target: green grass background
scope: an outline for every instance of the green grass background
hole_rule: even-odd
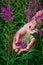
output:
[[[33,50],[31,50],[30,52],[24,53],[19,55],[17,55],[16,52],[12,49],[12,42],[13,42],[13,38],[16,32],[22,27],[23,27],[23,25],[24,25],[28,22],[25,21],[25,18],[26,18],[26,13],[25,13],[25,10],[24,10],[26,7],[28,7],[28,4],[30,0],[6,0],[3,3],[2,0],[0,0],[0,9],[1,7],[6,7],[8,3],[12,5],[12,8],[14,11],[13,15],[16,17],[14,19],[13,21],[8,21],[8,22],[6,22],[4,20],[2,20],[2,18],[0,18],[0,65],[43,65],[43,44],[41,44],[41,40],[39,44],[39,40],[41,39],[38,37],[38,42],[37,41],[36,48],[33,49]],[[17,26],[14,26],[14,22],[18,22]],[[40,0],[41,3],[42,3],[43,6],[43,0]],[[2,13],[1,13],[1,11],[0,11],[0,17]],[[6,2],[6,1],[8,1]],[[7,3],[7,2],[9,2]],[[37,1],[37,0],[36,0]]]

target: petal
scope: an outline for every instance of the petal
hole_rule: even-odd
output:
[[[7,11],[6,10],[6,8],[2,7],[1,10],[3,12]]]
[[[10,19],[13,20],[14,18],[14,16],[11,16]]]

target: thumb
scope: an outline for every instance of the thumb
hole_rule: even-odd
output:
[[[15,38],[15,42],[16,44],[19,40],[19,34],[17,34]]]

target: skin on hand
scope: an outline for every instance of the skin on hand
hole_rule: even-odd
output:
[[[15,51],[15,53],[16,51],[18,55],[19,54],[23,52],[27,52],[27,51],[32,49],[35,45],[34,40],[35,42],[35,38],[33,41],[31,40],[30,44],[28,44],[27,48],[18,50],[18,48],[15,44],[20,40],[25,40],[26,37],[28,37],[28,34],[29,36],[32,30],[30,29],[28,24],[25,24],[27,25],[23,25],[25,26],[19,30],[16,34],[14,38],[13,44],[13,48]],[[33,37],[31,35],[30,37],[33,39]],[[33,26],[34,28],[34,23]],[[32,24],[31,25],[32,27]],[[22,31],[22,32],[21,33],[21,31]],[[30,46],[31,46],[31,47],[30,48]]]
[[[34,29],[34,27],[36,24],[35,17],[42,14],[43,12],[43,10],[42,10],[38,12],[37,12],[35,16],[33,18],[35,19],[31,21],[33,22],[28,23],[21,28],[16,34],[14,37],[13,44],[13,48],[15,51],[15,53],[16,51],[18,55],[19,54],[23,52],[26,52],[34,48],[36,40],[34,40],[36,39],[31,36],[30,37],[30,33],[38,30],[39,29]],[[32,38],[30,42],[30,45],[29,43],[25,49],[22,49],[18,50],[18,48],[15,44],[20,40],[25,40],[26,36],[27,38],[29,34],[30,38]],[[31,26],[31,28],[28,27]],[[43,18],[42,17],[42,19],[43,19]]]

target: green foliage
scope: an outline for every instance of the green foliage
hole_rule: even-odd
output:
[[[16,55],[18,54],[14,51],[13,50],[12,46],[13,38],[16,32],[22,27],[24,27],[22,26],[26,24],[25,17],[26,19],[26,14],[24,10],[26,6],[27,8],[28,6],[28,4],[30,0],[3,0],[3,3],[2,0],[0,0],[0,7],[7,7],[7,5],[8,3],[11,4],[12,8],[14,12],[15,13],[13,13],[15,17],[13,21],[9,21],[7,22],[3,20],[2,19],[1,17],[0,22],[0,65],[43,65],[43,50],[40,38],[38,36],[34,35],[33,36],[37,37],[38,41],[37,40],[36,48],[34,48],[33,50],[26,52],[28,53],[23,53],[19,55]],[[14,22],[18,22],[17,26],[14,25]],[[0,11],[0,16],[2,14]],[[40,40],[40,44],[39,42]],[[39,46],[40,46],[40,47],[39,48]],[[41,50],[40,51],[40,49],[41,49]],[[8,1],[8,2],[7,2],[7,1]]]

